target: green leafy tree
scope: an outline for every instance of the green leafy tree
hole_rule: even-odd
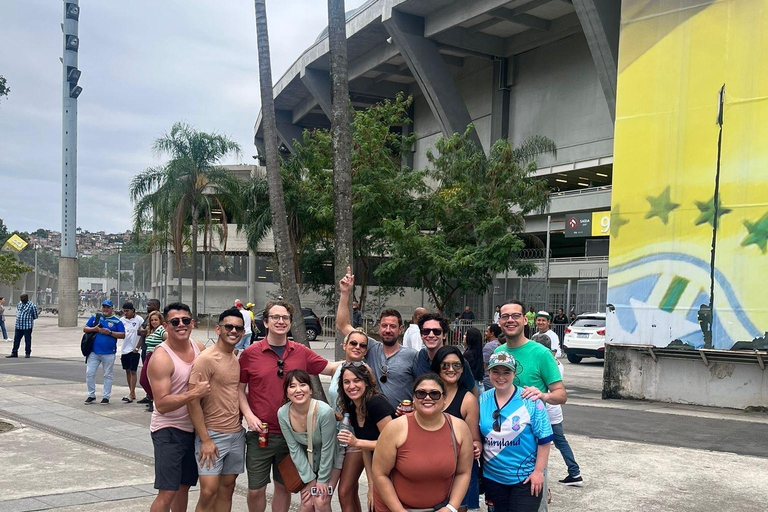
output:
[[[385,219],[382,227],[390,242],[387,259],[375,272],[378,277],[392,279],[408,275],[426,292],[439,311],[443,311],[458,290],[483,293],[492,282],[493,274],[513,269],[520,275],[529,275],[535,270],[532,264],[519,258],[524,242],[516,235],[524,230],[524,214],[545,208],[548,201],[547,181],[530,177],[536,167],[535,158],[542,153],[555,153],[555,143],[543,137],[532,137],[516,148],[511,147],[507,140],[499,140],[493,145],[488,156],[470,140],[471,125],[466,132],[437,140],[434,151],[427,152],[429,167],[427,175],[435,185],[420,198],[419,214],[411,221],[401,218]]]
[[[7,97],[10,92],[10,88],[7,85],[7,81],[5,77],[1,75],[0,76],[0,99],[2,99],[2,97]]]
[[[18,282],[24,275],[34,270],[33,268],[18,260],[15,255],[7,253],[8,254],[0,254],[0,283],[10,286],[12,286]]]
[[[227,155],[240,155],[240,146],[226,136],[198,131],[188,124],[176,122],[170,131],[155,141],[153,149],[156,153],[170,155],[170,161],[161,167],[150,168],[139,174],[131,181],[129,193],[134,204],[134,232],[140,232],[145,229],[168,233],[174,249],[180,282],[183,262],[185,231],[189,232],[192,274],[192,288],[191,307],[193,316],[197,316],[198,238],[202,228],[204,253],[208,251],[215,234],[224,242],[222,251],[226,250],[228,211],[231,211],[231,199],[238,195],[239,182],[230,172],[216,165]],[[179,300],[181,300],[181,283],[179,283]]]

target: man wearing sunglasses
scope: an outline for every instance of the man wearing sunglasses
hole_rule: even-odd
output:
[[[95,401],[95,376],[100,364],[103,370],[103,397],[100,403],[104,405],[109,404],[113,379],[113,370],[117,346],[116,340],[125,338],[125,327],[118,317],[114,315],[114,303],[110,300],[104,300],[101,306],[101,312],[97,323],[95,314],[86,322],[83,332],[88,333],[96,333],[92,352],[87,356],[86,381],[88,395],[84,404],[89,405]]]
[[[533,400],[540,399],[546,404],[555,405],[566,403],[567,395],[557,363],[551,354],[550,350],[541,344],[526,338],[524,334],[524,326],[528,323],[525,313],[524,305],[518,301],[512,300],[501,306],[499,324],[504,334],[507,342],[497,347],[493,354],[505,352],[511,355],[522,368],[515,376],[515,384],[522,388],[521,397]],[[542,491],[546,497],[548,485],[545,471],[545,479]],[[547,510],[547,499],[542,499],[540,510]]]
[[[440,348],[444,346],[448,331],[448,321],[441,315],[437,313],[428,313],[420,317],[418,323],[424,347],[418,353],[417,360],[417,377],[424,374],[432,372],[431,365],[434,358]],[[468,389],[477,397],[479,393],[469,364],[465,359],[462,377],[465,387]]]
[[[244,335],[245,330],[243,317],[236,307],[222,312],[216,326],[217,342],[202,352],[192,365],[192,375],[199,375],[202,381],[211,383],[210,395],[191,401],[188,405],[189,414],[195,429],[195,457],[197,461],[200,484],[200,494],[197,509],[202,512],[211,512],[215,510],[231,510],[233,493],[236,479],[245,470],[245,435],[240,416],[238,391],[240,368],[234,349]],[[191,391],[197,385],[190,383]]]
[[[163,312],[164,326],[169,338],[155,348],[148,367],[148,376],[153,393],[154,405],[150,426],[151,437],[154,445],[155,471],[154,487],[159,490],[149,512],[167,512],[171,510],[186,510],[189,488],[198,482],[198,465],[195,459],[195,431],[188,409],[188,404],[211,393],[210,383],[199,373],[192,374],[192,366],[195,359],[205,348],[203,344],[194,341],[190,338],[194,325],[189,306],[177,302],[166,305]]]
[[[262,315],[267,336],[244,350],[240,356],[239,405],[250,431],[246,436],[246,463],[249,490],[247,499],[249,512],[263,512],[266,508],[266,487],[270,480],[270,470],[274,479],[274,492],[272,502],[272,512],[288,512],[291,497],[284,485],[277,466],[290,452],[281,431],[277,416],[283,394],[284,377],[290,370],[301,369],[312,375],[332,375],[339,363],[330,363],[310,349],[287,338],[294,312],[293,306],[282,299],[267,303]],[[264,432],[263,423],[268,424],[268,435],[267,446],[259,446],[258,434]]]
[[[418,374],[416,364],[417,351],[409,347],[398,344],[399,337],[403,330],[403,321],[399,311],[389,308],[381,311],[378,327],[381,343],[369,337],[368,344],[368,351],[365,358],[375,377],[380,390],[388,399],[392,407],[396,409],[402,400],[410,400],[411,396],[413,383]],[[345,337],[354,330],[350,320],[349,305],[350,297],[354,288],[354,277],[351,273],[351,268],[347,266],[347,272],[344,278],[339,282],[340,292],[340,298],[336,318],[337,330]]]

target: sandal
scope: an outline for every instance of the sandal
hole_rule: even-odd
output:
[[[132,403],[134,400],[127,396],[122,398],[122,401],[128,403]]]

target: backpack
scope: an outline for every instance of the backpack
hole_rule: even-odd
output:
[[[81,339],[81,351],[82,355],[86,358],[86,363],[89,355],[93,350],[94,343],[96,336],[97,332],[92,332],[88,333],[84,333]],[[100,320],[101,314],[96,312],[94,326],[98,326]]]

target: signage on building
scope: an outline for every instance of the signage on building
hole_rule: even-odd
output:
[[[565,237],[570,238],[570,237],[609,236],[610,232],[610,211],[603,211],[601,212],[567,214],[565,217]]]

